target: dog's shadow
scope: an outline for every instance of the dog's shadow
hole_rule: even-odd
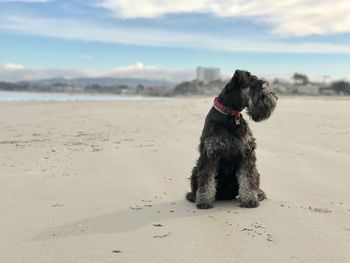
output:
[[[177,201],[167,202],[155,204],[149,203],[143,203],[143,206],[131,207],[127,209],[94,217],[84,219],[70,223],[55,227],[41,233],[33,238],[34,241],[72,236],[82,235],[94,233],[118,233],[132,231],[147,225],[158,224],[168,220],[186,217],[195,217],[203,215],[209,215],[224,211],[232,211],[240,209],[236,200],[215,202],[215,206],[213,209],[205,210],[200,210],[196,208],[194,204],[184,200],[179,200]]]

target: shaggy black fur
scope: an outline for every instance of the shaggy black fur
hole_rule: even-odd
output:
[[[215,200],[229,200],[233,199],[238,195],[242,207],[254,207],[258,206],[260,200],[265,199],[265,194],[259,187],[259,181],[260,177],[255,164],[256,160],[255,153],[256,144],[248,125],[241,115],[240,118],[240,125],[236,125],[235,120],[233,116],[225,115],[212,107],[207,115],[200,140],[199,150],[200,156],[195,167],[193,168],[191,178],[191,192],[187,193],[186,198],[192,202],[196,202],[196,206],[201,209],[212,208]],[[277,97],[266,81],[259,79],[246,71],[236,70],[234,75],[228,84],[227,84],[218,97],[219,102],[227,107],[241,111],[246,108],[248,113],[254,121],[260,121],[269,118],[276,105]]]

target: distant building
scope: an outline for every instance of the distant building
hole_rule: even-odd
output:
[[[297,93],[301,94],[310,95],[318,95],[320,93],[320,89],[318,85],[306,84],[308,85],[301,85],[297,86]]]
[[[218,68],[196,67],[198,68],[196,70],[197,80],[202,82],[207,83],[217,80],[220,80],[221,78],[220,69]]]

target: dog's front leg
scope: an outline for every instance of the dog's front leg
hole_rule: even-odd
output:
[[[259,199],[261,200],[264,198],[259,198],[259,191],[263,192],[259,190],[259,186],[260,176],[255,164],[256,160],[255,153],[254,149],[249,149],[246,154],[242,159],[241,163],[237,172],[237,177],[239,185],[239,198],[241,207],[251,208],[259,206]]]
[[[197,183],[196,200],[196,204],[197,208],[201,209],[205,209],[212,208],[215,200],[216,192],[216,178],[218,170],[219,162],[220,158],[227,150],[227,143],[223,138],[218,136],[212,137],[201,137],[203,138],[199,148],[201,154],[197,164]]]
[[[216,160],[208,160],[202,163],[202,167],[197,167],[199,168],[198,173],[198,188],[196,194],[196,204],[197,208],[202,209],[207,209],[212,208],[215,200],[216,192],[216,179],[215,179],[217,171],[217,167],[218,161]]]

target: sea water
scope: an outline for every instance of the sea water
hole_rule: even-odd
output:
[[[150,100],[162,100],[165,98],[153,97],[132,96],[122,95],[111,95],[89,94],[80,94],[58,93],[50,93],[28,92],[14,92],[0,91],[0,101],[136,101],[141,100],[139,101]]]

